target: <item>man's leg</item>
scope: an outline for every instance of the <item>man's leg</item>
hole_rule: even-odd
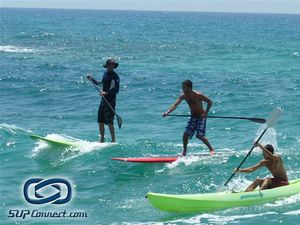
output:
[[[255,190],[257,186],[261,186],[263,184],[264,180],[265,179],[256,179],[255,181],[246,188],[245,192],[250,192]]]
[[[268,179],[264,179],[263,183],[261,184],[261,188],[259,189],[263,190],[272,188],[272,182],[271,178],[266,178]]]
[[[213,148],[206,137],[199,135],[195,136],[202,141],[209,149],[211,153],[212,156],[213,154],[214,156],[215,152]]]
[[[105,132],[104,123],[99,123],[99,127],[100,137],[100,142],[103,143],[104,141],[104,136]]]
[[[185,156],[186,155],[188,142],[189,137],[187,133],[185,132],[184,131],[183,138],[183,149],[182,156]]]
[[[108,125],[110,131],[111,137],[111,142],[115,142],[115,132],[114,125],[110,123]]]
[[[98,119],[97,119],[99,126],[100,139],[100,143],[106,142],[105,141],[104,136],[105,132],[104,121],[105,123],[104,116],[104,106],[102,100],[100,106],[99,104],[98,115]]]

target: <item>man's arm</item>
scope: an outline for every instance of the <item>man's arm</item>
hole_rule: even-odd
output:
[[[163,114],[163,117],[165,117],[175,110],[177,107],[181,102],[184,98],[184,95],[183,94],[180,96],[179,97],[174,104],[170,107],[168,111]]]
[[[207,117],[209,111],[212,105],[212,101],[206,96],[200,93],[198,93],[198,97],[200,101],[201,100],[207,103],[207,107],[205,113],[204,113],[205,115],[203,116]]]
[[[235,171],[235,173],[240,172],[245,173],[249,173],[253,172],[262,167],[266,166],[268,162],[268,160],[263,160],[261,161],[257,164],[251,167],[243,169],[235,169],[234,173]]]
[[[87,76],[87,80],[88,79],[92,82],[97,85],[102,84],[102,82],[100,81],[95,80],[89,73]]]
[[[274,159],[277,157],[274,155],[269,151],[261,144],[258,142],[257,141],[254,145],[256,147],[258,147],[269,157],[267,158]]]

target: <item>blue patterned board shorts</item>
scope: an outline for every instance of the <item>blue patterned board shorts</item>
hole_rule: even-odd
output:
[[[191,117],[187,123],[187,125],[185,129],[185,133],[187,133],[190,139],[192,138],[195,132],[196,132],[196,136],[205,136],[206,130],[206,118],[202,117],[198,118],[193,118]]]

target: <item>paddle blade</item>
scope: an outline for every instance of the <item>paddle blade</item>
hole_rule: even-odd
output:
[[[271,114],[268,120],[267,121],[267,128],[273,127],[278,121],[281,115],[282,111],[282,109],[278,107],[274,109]]]
[[[122,125],[122,118],[118,115],[116,114],[117,121],[119,129],[121,129]]]

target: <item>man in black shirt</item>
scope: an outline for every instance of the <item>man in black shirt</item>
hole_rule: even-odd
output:
[[[118,67],[118,63],[117,63],[112,59],[110,59],[105,62],[107,63],[102,66],[108,70],[103,74],[102,80],[101,82],[94,79],[92,76],[88,75],[87,78],[95,84],[97,85],[102,84],[103,86],[103,90],[100,94],[102,97],[98,112],[98,118],[100,137],[100,143],[104,142],[105,127],[103,126],[108,125],[110,131],[111,137],[111,141],[115,143],[115,132],[113,123],[114,119],[114,112],[111,110],[110,105],[113,109],[115,109],[116,103],[116,95],[118,94],[119,90],[119,86],[120,80],[118,74],[113,70]],[[104,97],[107,101],[107,102],[103,99]],[[108,105],[109,102],[110,106]]]

